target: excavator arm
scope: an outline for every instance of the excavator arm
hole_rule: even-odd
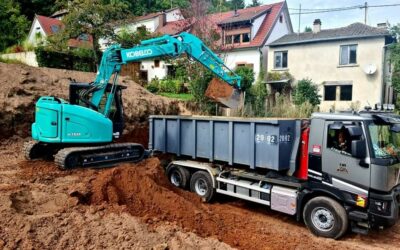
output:
[[[105,50],[104,52],[96,78],[91,88],[85,91],[84,95],[92,94],[90,102],[93,108],[98,109],[105,92],[108,83],[113,76],[112,82],[113,86],[117,85],[117,77],[122,65],[147,59],[171,57],[172,58],[177,57],[183,54],[187,54],[191,58],[197,61],[223,81],[235,88],[240,89],[241,85],[241,78],[225,65],[223,61],[213,52],[197,37],[189,33],[184,32],[175,36],[165,35],[160,37],[142,41],[141,44],[132,48],[124,49],[119,45],[114,45]],[[108,95],[106,99],[106,104],[103,112],[104,116],[108,116],[116,88],[113,87]]]

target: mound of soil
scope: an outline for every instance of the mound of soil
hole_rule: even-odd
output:
[[[95,78],[95,73],[91,73],[58,69],[44,68],[37,68],[24,65],[0,63],[0,139],[9,137],[15,135],[25,137],[30,134],[30,126],[34,119],[34,107],[35,103],[40,96],[56,96],[61,98],[68,99],[69,87],[69,83],[74,80],[78,82],[92,82]],[[126,125],[125,133],[129,134],[137,128],[146,125],[149,114],[179,114],[185,107],[178,102],[159,96],[153,94],[131,80],[121,77],[119,83],[128,87],[123,93],[123,97]]]
[[[147,224],[157,227],[167,222],[175,224],[188,231],[193,232],[202,237],[210,237],[215,238],[239,249],[282,249],[283,245],[285,249],[354,249],[359,247],[362,242],[362,247],[371,248],[382,246],[382,236],[374,232],[367,236],[348,235],[346,239],[339,241],[314,237],[301,222],[297,222],[293,217],[269,210],[267,207],[246,202],[219,196],[212,204],[203,203],[195,194],[173,187],[165,175],[159,159],[151,158],[137,164],[123,164],[117,168],[105,170],[97,175],[89,182],[86,200],[88,205],[102,205],[110,207],[121,207],[132,215],[139,217]],[[395,237],[399,224],[396,230],[387,232],[390,237]],[[392,242],[384,247],[392,247],[399,244]]]

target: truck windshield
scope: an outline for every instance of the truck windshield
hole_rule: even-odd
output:
[[[381,158],[379,159],[388,158],[393,158],[398,159],[400,156],[400,133],[393,132],[391,129],[391,125],[387,124],[382,125],[373,123],[368,126],[371,139],[372,148],[375,158]]]

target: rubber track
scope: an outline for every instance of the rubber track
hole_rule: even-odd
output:
[[[35,145],[39,144],[39,142],[32,140],[29,141],[25,142],[24,145],[23,150],[25,159],[28,160],[33,160],[33,158],[31,156],[31,151]]]
[[[72,147],[66,148],[59,150],[55,157],[54,162],[55,160],[56,165],[62,169],[68,169],[65,165],[65,161],[68,156],[72,153],[80,152],[83,153],[86,151],[97,150],[111,149],[120,148],[122,149],[131,146],[140,146],[144,147],[140,144],[134,143],[112,143],[114,144],[109,144],[104,146],[86,147]]]

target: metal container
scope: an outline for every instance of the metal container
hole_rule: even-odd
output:
[[[221,162],[225,162],[231,165],[237,164],[248,166],[252,169],[261,168],[281,171],[282,170],[287,170],[295,164],[298,150],[300,133],[300,120],[288,119],[270,119],[218,117],[186,116],[150,116],[149,123],[149,149],[155,151],[167,153],[172,153],[178,156],[188,156],[194,159],[207,159],[211,162],[217,161]]]

